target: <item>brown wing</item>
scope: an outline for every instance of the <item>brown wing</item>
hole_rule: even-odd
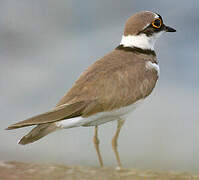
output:
[[[56,108],[51,111],[35,116],[23,121],[19,122],[8,127],[7,130],[9,130],[23,127],[28,126],[41,124],[50,123],[58,121],[62,119],[75,117],[80,116],[82,111],[85,107],[85,102],[77,102],[69,105],[61,106],[57,108]]]
[[[154,87],[158,78],[156,70],[152,69],[147,69],[145,65],[146,62],[145,57],[136,54],[124,52],[116,51],[116,50],[106,56],[102,59],[97,61],[84,72],[76,82],[69,92],[65,95],[57,105],[58,106],[67,103],[72,103],[80,101],[92,102],[87,105],[82,113],[82,116],[88,116],[97,112],[108,111],[118,108],[126,106],[135,102],[140,99],[144,98],[150,94]],[[154,56],[151,57],[147,56],[149,60],[155,58]]]
[[[89,67],[88,70],[84,72],[76,82],[69,92],[64,96],[58,104],[56,108],[51,111],[33,117],[10,126],[6,129],[13,129],[28,126],[41,124],[50,123],[74,117],[81,116],[85,117],[93,114],[98,112],[109,111],[118,108],[126,106],[135,102],[140,99],[144,98],[149,95],[154,87],[157,80],[157,73],[154,69],[148,70],[145,66],[146,60],[133,53],[127,54],[129,53],[122,54],[118,51],[114,51],[109,54]]]

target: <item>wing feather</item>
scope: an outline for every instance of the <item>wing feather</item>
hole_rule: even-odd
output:
[[[37,125],[42,124],[55,122],[60,120],[69,118],[76,117],[81,115],[81,111],[83,110],[85,106],[85,102],[77,102],[72,104],[66,105],[64,105],[57,107],[54,109],[45,113],[35,116],[23,121],[21,121],[8,127],[7,130],[9,130],[23,127],[28,126]]]

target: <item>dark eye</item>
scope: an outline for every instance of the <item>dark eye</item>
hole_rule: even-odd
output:
[[[162,22],[160,18],[155,19],[152,23],[152,26],[156,28],[160,28],[162,24]]]

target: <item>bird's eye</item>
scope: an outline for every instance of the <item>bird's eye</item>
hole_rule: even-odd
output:
[[[156,28],[160,28],[162,26],[162,22],[160,18],[155,19],[152,23],[152,26]]]

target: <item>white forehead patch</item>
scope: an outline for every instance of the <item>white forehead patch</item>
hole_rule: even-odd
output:
[[[153,12],[149,11],[145,11],[145,12],[149,12],[154,14],[154,18],[159,18],[159,15]]]
[[[159,77],[160,71],[160,69],[158,64],[154,63],[150,62],[152,61],[147,61],[146,64],[145,64],[147,69],[155,69],[157,72]]]
[[[145,25],[142,30],[143,30],[149,26],[151,24],[149,23]]]
[[[159,15],[155,13],[154,14],[154,18],[159,18]]]

